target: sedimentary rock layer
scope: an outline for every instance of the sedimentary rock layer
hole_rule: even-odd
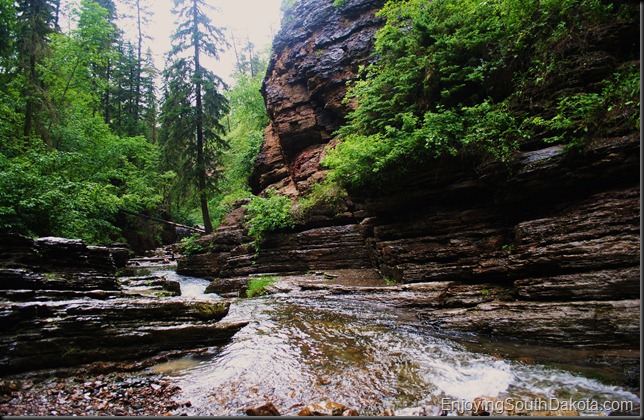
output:
[[[115,361],[132,360],[164,351],[222,344],[246,324],[218,322],[228,313],[230,302],[225,300],[214,302],[163,296],[180,294],[179,285],[162,278],[153,277],[126,279],[117,279],[112,248],[86,246],[82,241],[57,238],[43,238],[34,240],[16,235],[1,235],[0,241],[0,375],[28,370],[66,366],[95,361]]]
[[[370,294],[394,304],[418,307],[421,317],[439,327],[542,340],[556,344],[636,347],[639,319],[640,238],[640,138],[637,132],[626,130],[588,140],[582,151],[544,144],[535,139],[508,165],[469,156],[427,162],[384,192],[352,191],[348,200],[334,208],[316,208],[292,230],[268,234],[257,253],[245,229],[243,201],[224,222],[215,235],[203,239],[205,254],[186,257],[179,262],[180,271],[218,279],[212,290],[232,290],[244,276],[257,273],[282,273],[323,269],[370,267],[408,287],[418,284],[419,290],[395,288]],[[343,7],[333,7],[333,1],[301,0],[278,36],[263,90],[271,122],[252,177],[253,192],[260,193],[271,187],[292,198],[306,194],[313,182],[326,176],[319,163],[351,105],[343,102],[347,81],[357,78],[357,67],[371,60],[375,32],[382,22],[374,13],[385,3],[380,0],[351,0]],[[633,59],[629,34],[637,33],[638,22],[593,30],[584,49],[567,48],[566,73],[534,93],[536,108],[570,88],[596,84]]]

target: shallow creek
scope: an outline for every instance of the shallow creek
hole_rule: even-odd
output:
[[[606,413],[602,404],[607,401],[631,401],[639,405],[639,396],[610,384],[610,371],[581,367],[581,353],[565,349],[540,349],[509,343],[490,342],[473,336],[453,337],[441,336],[421,325],[412,311],[353,299],[349,296],[333,296],[314,291],[301,291],[248,299],[239,299],[234,302],[225,321],[252,321],[226,346],[156,366],[151,370],[169,375],[183,391],[182,399],[191,400],[190,415],[242,415],[246,407],[258,406],[270,401],[285,415],[294,415],[306,404],[329,400],[357,409],[363,415],[380,415],[386,410],[397,410],[397,414],[410,414],[413,407],[432,405],[450,409],[452,415],[481,395],[504,400],[518,408],[530,401],[562,409],[571,401],[584,402],[574,407],[582,414],[599,414],[588,401],[599,403],[600,413]],[[220,299],[215,295],[203,295],[207,280],[180,276],[170,271],[161,271],[167,278],[181,282],[183,295],[203,299]],[[464,402],[461,406],[451,405],[448,401]]]

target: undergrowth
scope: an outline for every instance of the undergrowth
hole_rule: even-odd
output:
[[[253,278],[249,280],[246,292],[246,297],[251,298],[267,294],[265,288],[275,283],[278,279],[274,276],[262,276],[258,278]]]
[[[568,75],[579,66],[570,57],[570,50],[579,55],[579,59],[592,59],[584,55],[590,48],[588,32],[606,25],[637,20],[637,7],[622,2],[567,0],[526,1],[522,0],[389,0],[379,14],[387,23],[377,32],[374,61],[360,69],[358,80],[351,86],[345,100],[358,106],[348,115],[347,124],[338,131],[339,144],[328,151],[323,163],[330,170],[329,179],[333,182],[353,189],[395,184],[397,179],[430,164],[435,159],[452,156],[472,156],[504,162],[513,162],[523,142],[541,139],[546,143],[557,143],[572,147],[582,147],[590,136],[607,135],[616,123],[639,128],[639,71],[636,64],[595,83],[571,87]],[[547,94],[558,94],[552,100]]]

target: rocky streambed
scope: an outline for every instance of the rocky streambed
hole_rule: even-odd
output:
[[[251,407],[261,407],[268,402],[283,415],[295,415],[312,411],[311,403],[333,402],[364,415],[473,414],[448,405],[453,401],[461,402],[486,401],[507,402],[516,406],[512,413],[507,406],[492,414],[558,415],[607,414],[613,410],[574,409],[567,412],[563,407],[550,406],[548,410],[519,411],[517,401],[595,401],[601,405],[615,401],[629,402],[639,408],[639,351],[590,350],[487,338],[483,335],[458,333],[437,329],[422,318],[415,305],[426,293],[406,285],[388,285],[372,270],[333,270],[305,274],[274,276],[277,281],[267,288],[269,294],[260,298],[239,300],[232,305],[227,319],[252,319],[251,323],[243,329],[220,351],[191,360],[195,363],[176,374],[177,383],[192,406],[185,409],[191,415],[242,415]]]
[[[175,281],[141,272],[131,276],[116,276],[117,270],[127,270],[128,250],[122,247],[89,247],[81,241],[58,238],[33,239],[15,235],[0,235],[0,374],[4,376],[29,371],[52,368],[70,367],[93,362],[128,362],[158,355],[163,352],[223,344],[244,326],[246,322],[230,323],[220,321],[227,315],[231,301],[224,299],[212,300],[181,296],[180,285]]]
[[[492,340],[483,335],[439,329],[418,314],[428,298],[428,284],[387,284],[375,270],[338,270],[274,276],[265,296],[249,299],[232,297],[250,278],[238,278],[215,282],[175,274],[172,255],[132,260],[117,279],[88,281],[88,290],[49,291],[43,284],[74,278],[69,271],[58,271],[59,278],[26,267],[14,244],[5,254],[2,280],[17,285],[6,290],[1,302],[4,315],[13,324],[3,323],[3,376],[0,382],[0,415],[210,415],[297,414],[394,415],[473,414],[472,402],[487,402],[495,411],[489,414],[529,414],[546,415],[605,414],[621,410],[639,411],[639,352],[610,349],[575,349],[515,341]],[[519,410],[530,401],[555,401],[565,405],[547,407],[547,411]],[[25,248],[43,249],[60,240],[47,239],[38,241],[24,240]],[[568,401],[594,401],[596,406],[565,406]],[[83,245],[64,242],[69,247],[87,252]],[[221,290],[226,299],[215,293],[203,294],[207,287],[211,291]],[[24,288],[35,281],[40,287]]]

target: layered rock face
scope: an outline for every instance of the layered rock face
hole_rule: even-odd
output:
[[[43,238],[35,240],[15,235],[1,235],[0,241],[0,374],[72,365],[96,361],[116,361],[131,360],[169,350],[192,348],[224,343],[245,324],[230,324],[218,322],[227,314],[230,303],[224,300],[215,302],[187,300],[180,297],[159,297],[180,295],[179,285],[163,279],[147,277],[143,279],[116,279],[116,261],[124,265],[128,250],[87,246],[82,241],[57,238]]]
[[[435,327],[530,339],[557,345],[581,345],[591,347],[639,348],[640,211],[639,180],[640,134],[622,131],[609,138],[595,138],[583,152],[533,144],[510,167],[468,158],[447,159],[431,163],[401,182],[393,192],[359,196],[355,193],[336,208],[318,208],[292,230],[269,234],[257,255],[243,226],[244,210],[241,206],[227,218],[214,236],[203,239],[210,252],[184,258],[178,268],[184,273],[219,279],[213,290],[229,287],[223,278],[238,278],[255,273],[280,273],[327,269],[377,269],[385,277],[403,284],[390,302],[419,308],[419,316]],[[291,22],[279,34],[263,90],[272,120],[252,180],[256,194],[270,187],[292,197],[306,193],[312,182],[325,176],[318,163],[348,109],[342,102],[346,81],[356,77],[356,66],[369,60],[375,32],[381,22],[373,15],[383,1],[349,1],[344,8],[335,8],[332,1],[301,0]],[[581,66],[572,70],[571,82],[597,83],[631,57],[616,55],[627,40],[611,35],[593,42],[599,55],[612,57],[601,66]],[[405,294],[414,285],[412,298],[399,298]],[[631,33],[633,27],[619,33]]]
[[[304,0],[297,3],[274,41],[273,52],[264,83],[263,92],[271,122],[265,133],[265,140],[258,158],[251,183],[254,192],[258,193],[271,186],[281,189],[283,193],[294,195],[309,188],[311,182],[320,179],[319,161],[334,132],[340,127],[349,108],[342,102],[347,89],[346,83],[355,78],[358,68],[369,60],[373,47],[375,33],[383,22],[374,13],[384,4],[386,0],[353,0],[341,7],[334,6],[332,1],[318,1]]]

